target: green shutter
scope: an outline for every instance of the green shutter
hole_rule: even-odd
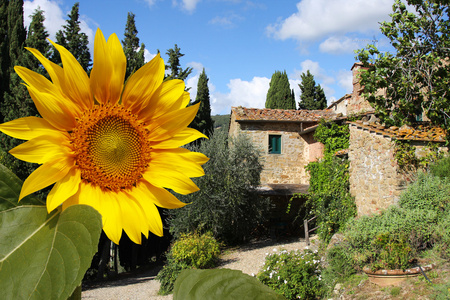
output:
[[[281,154],[281,135],[269,135],[269,154]]]

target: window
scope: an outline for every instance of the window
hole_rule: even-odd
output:
[[[281,154],[281,135],[269,135],[269,141],[268,145],[269,145],[268,153],[271,154]]]

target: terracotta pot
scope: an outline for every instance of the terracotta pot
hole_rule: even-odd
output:
[[[403,281],[410,277],[414,277],[421,274],[420,268],[416,267],[404,270],[400,269],[390,270],[381,270],[373,271],[367,266],[362,269],[369,277],[369,281],[376,284],[380,286],[389,286],[393,285],[397,286]],[[426,272],[432,269],[435,266],[432,264],[421,267],[423,271]]]

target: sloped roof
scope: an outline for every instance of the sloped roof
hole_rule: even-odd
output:
[[[446,142],[446,132],[442,127],[432,126],[426,123],[420,124],[413,126],[403,125],[402,127],[390,126],[392,127],[387,127],[378,123],[374,123],[364,122],[360,120],[354,122],[346,122],[348,123],[367,130],[388,136],[395,139],[400,140],[422,141],[427,142]]]
[[[335,120],[343,116],[335,113],[331,110],[293,110],[271,109],[267,109],[247,108],[240,106],[238,107],[231,107],[232,114],[234,113],[236,117],[236,121],[266,121],[273,122],[271,121],[292,122],[317,122],[321,119],[330,120]]]

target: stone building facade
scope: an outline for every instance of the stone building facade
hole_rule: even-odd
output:
[[[324,110],[313,111],[301,110],[259,109],[239,107],[232,107],[229,134],[235,136],[240,133],[248,136],[259,149],[261,153],[264,166],[261,176],[261,185],[274,184],[309,184],[309,176],[304,168],[309,162],[314,161],[321,157],[323,152],[323,145],[313,139],[314,130],[321,118],[330,119],[335,119],[339,116],[330,111]],[[279,141],[279,149],[274,150],[271,144]]]

